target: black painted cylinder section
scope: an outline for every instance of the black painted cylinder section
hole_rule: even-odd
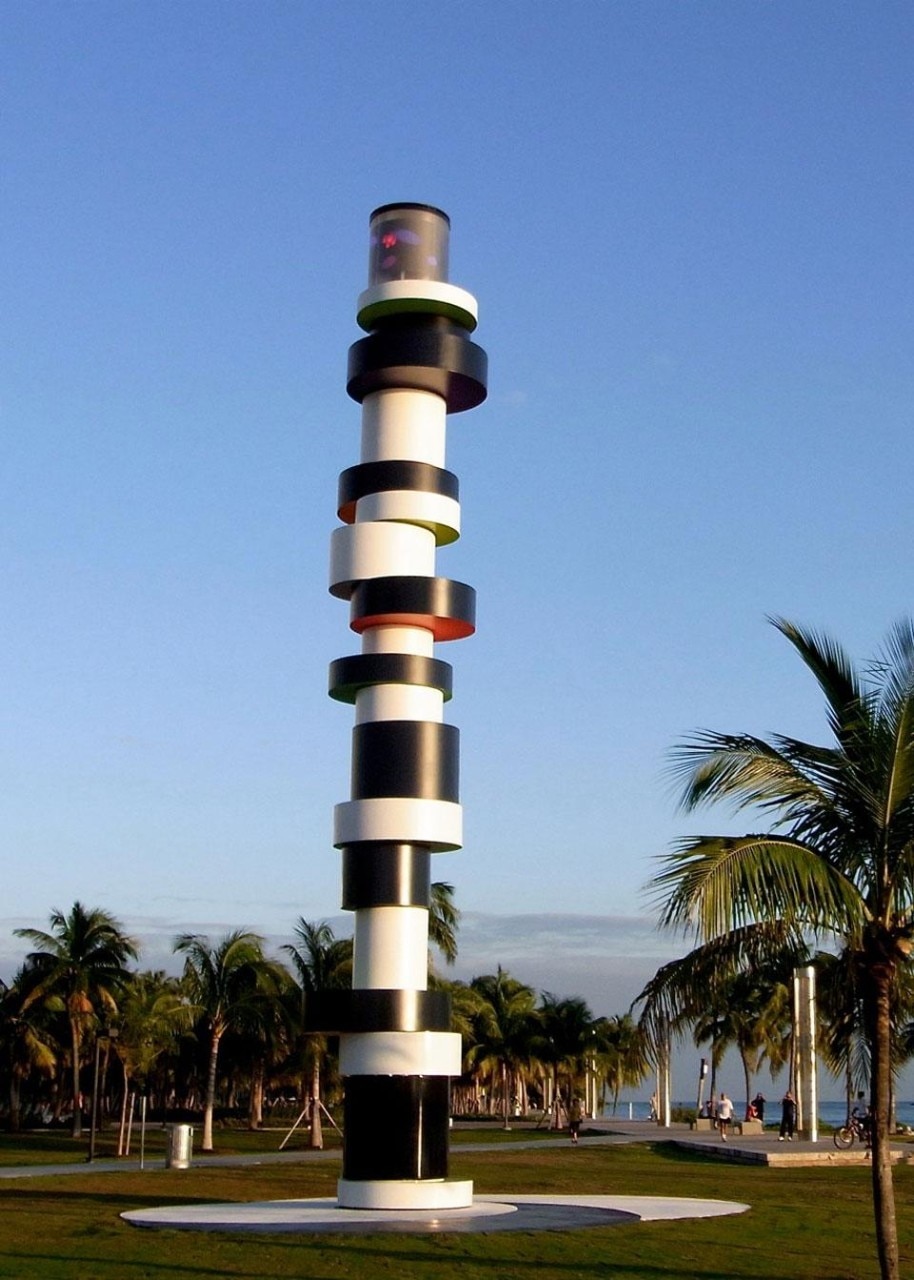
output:
[[[412,318],[386,322],[384,326],[350,346],[346,392],[360,404],[368,394],[387,389],[407,389],[429,391],[442,397],[446,402],[448,414],[473,409],[486,399],[487,369],[487,353],[466,336],[466,331],[439,317],[428,316],[418,320]]]
[[[454,473],[429,463],[409,460],[383,460],[367,463],[361,463],[342,471],[338,484],[338,516],[348,524],[354,520],[355,505],[359,499],[371,494],[395,490],[415,491],[434,494],[459,500],[459,481]]]
[[[383,797],[402,797],[459,802],[459,729],[453,725],[430,721],[373,721],[357,725],[353,728],[351,798],[355,800]]]
[[[339,701],[354,703],[358,692],[364,688],[382,684],[405,684],[439,689],[445,701],[450,699],[452,692],[452,667],[442,660],[415,654],[383,653],[365,653],[337,659],[331,663],[329,671],[329,695]]]
[[[345,848],[342,852],[342,907],[346,910],[356,910],[379,906],[428,907],[430,899],[430,850],[409,844],[379,844]]]
[[[343,1177],[348,1181],[442,1179],[448,1176],[449,1083],[448,1077],[417,1077],[353,1076],[345,1081]]]
[[[360,633],[369,626],[386,624],[428,626],[438,640],[460,639],[472,634],[475,629],[476,611],[476,592],[468,585],[448,578],[411,575],[392,575],[366,579],[355,586],[350,601],[350,626]]]
[[[449,1031],[451,1016],[450,998],[445,992],[428,990],[359,988],[317,991],[307,996],[305,1011],[305,1030],[335,1034],[396,1031]]]

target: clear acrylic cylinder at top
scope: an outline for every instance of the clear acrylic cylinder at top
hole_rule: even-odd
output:
[[[430,280],[447,282],[448,278],[449,235],[450,223],[447,214],[431,205],[401,203],[381,206],[372,213],[370,220],[369,286],[399,280]]]

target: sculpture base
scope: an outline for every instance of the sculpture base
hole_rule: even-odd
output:
[[[385,1180],[363,1181],[340,1179],[338,1183],[338,1204],[340,1208],[367,1210],[442,1210],[467,1208],[473,1204],[473,1181],[441,1180]]]
[[[745,1212],[750,1206],[735,1202],[626,1196],[507,1195],[478,1197],[471,1206],[446,1213],[434,1210],[383,1211],[343,1209],[331,1199],[212,1204],[188,1203],[123,1212],[121,1217],[136,1227],[203,1231],[366,1234],[387,1233],[428,1234],[446,1232],[476,1233],[556,1230],[571,1231],[590,1226],[606,1226],[643,1221],[708,1217]]]

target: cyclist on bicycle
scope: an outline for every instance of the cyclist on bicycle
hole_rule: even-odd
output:
[[[851,1113],[851,1120],[858,1126],[868,1149],[871,1145],[872,1121],[871,1108],[866,1102],[864,1092],[860,1091],[857,1095],[856,1102]]]

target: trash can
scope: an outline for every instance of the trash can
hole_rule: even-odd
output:
[[[165,1168],[186,1169],[191,1166],[192,1152],[193,1126],[186,1124],[173,1124],[166,1127],[166,1147]]]

